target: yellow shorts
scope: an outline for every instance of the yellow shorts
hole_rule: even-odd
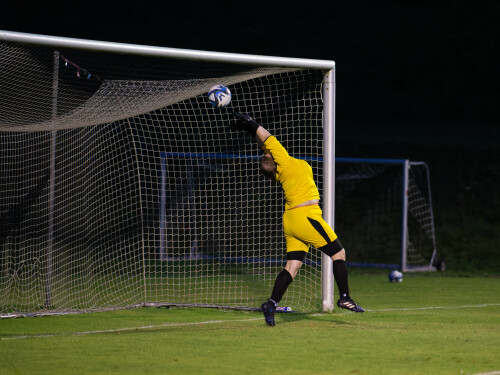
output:
[[[308,252],[310,245],[324,252],[330,256],[342,249],[336,235],[333,230],[322,217],[322,209],[317,205],[310,205],[287,210],[283,215],[283,225],[287,248],[287,253],[297,251]]]

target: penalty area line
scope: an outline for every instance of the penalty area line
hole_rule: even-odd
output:
[[[8,340],[14,340],[34,338],[46,338],[64,336],[80,336],[96,334],[116,333],[125,332],[129,332],[146,330],[158,328],[163,328],[178,327],[189,326],[204,325],[225,323],[234,322],[247,322],[261,320],[263,319],[260,317],[256,318],[233,320],[219,320],[195,322],[179,323],[165,323],[157,325],[151,325],[135,327],[127,327],[115,329],[72,332],[54,333],[42,334],[24,335],[0,338],[1,341]]]

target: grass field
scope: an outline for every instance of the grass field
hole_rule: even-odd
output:
[[[0,320],[0,374],[275,374],[471,374],[500,373],[500,277],[460,277],[443,274],[406,274],[402,284],[390,284],[385,273],[366,274],[358,272],[351,275],[351,287],[354,297],[370,311],[362,314],[336,310],[330,314],[278,314],[276,327],[267,327],[260,313],[203,309],[166,309],[148,308],[100,313]]]

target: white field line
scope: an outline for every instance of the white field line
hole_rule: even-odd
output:
[[[99,330],[75,332],[70,332],[47,334],[24,335],[0,338],[1,341],[34,338],[43,338],[61,336],[80,336],[94,334],[125,332],[145,330],[158,328],[187,326],[215,324],[231,322],[247,322],[260,320],[263,318],[259,317],[260,318],[255,318],[235,320],[218,320],[197,322],[179,323],[165,323],[157,325],[151,325],[135,327],[129,327],[107,330]],[[414,308],[375,309],[365,311],[369,312],[379,312],[402,311],[416,311],[421,310],[444,309],[475,308],[491,306],[500,306],[500,303],[496,304],[467,305],[459,306],[437,306]],[[476,374],[474,375],[500,375],[500,372],[492,372],[494,373]],[[308,316],[323,316],[327,314],[318,313],[320,314],[312,314]]]
[[[379,309],[368,309],[365,311],[373,312],[377,312],[400,311],[414,311],[421,310],[444,309],[449,309],[472,308],[476,308],[492,306],[500,306],[500,303],[494,303],[492,304],[485,304],[473,305],[451,306],[431,306],[427,307],[405,308],[401,308]]]
[[[68,332],[48,334],[20,335],[22,336],[3,337],[1,340],[12,340],[34,338],[43,338],[61,336],[79,336],[95,334],[112,333],[125,332],[145,330],[158,328],[171,327],[177,327],[199,325],[203,325],[223,323],[238,322],[247,322],[251,321],[262,320],[260,316],[259,318],[255,318],[235,320],[218,320],[197,322],[181,323],[165,323],[157,325],[151,325],[135,327],[128,327],[115,329],[105,330],[82,331],[80,332]]]
[[[491,372],[481,373],[471,374],[472,375],[500,375],[500,371],[495,371]]]
[[[500,303],[495,303],[493,304],[468,305],[456,306],[432,306],[426,307],[404,308],[400,308],[378,309],[366,309],[367,312],[381,312],[402,311],[415,311],[422,310],[445,309],[450,309],[473,308],[477,308],[491,306],[500,306]],[[310,316],[323,316],[328,314],[322,313],[315,314],[311,314]]]

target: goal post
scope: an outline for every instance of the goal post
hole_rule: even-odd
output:
[[[72,311],[96,311],[164,303],[237,307],[254,306],[269,294],[280,263],[272,260],[283,256],[284,246],[280,225],[283,203],[278,187],[270,187],[260,178],[254,158],[210,159],[172,157],[172,153],[259,155],[253,141],[222,129],[233,119],[229,112],[210,108],[204,95],[210,86],[223,83],[234,92],[232,105],[235,110],[250,112],[279,138],[292,155],[309,157],[321,191],[325,219],[333,226],[333,202],[335,191],[335,63],[331,61],[209,52],[86,40],[0,31],[0,62],[4,68],[1,85],[0,140],[0,311],[5,314],[60,313]],[[330,262],[314,250],[283,303],[305,311],[333,309],[333,276]],[[241,259],[240,265],[224,262],[227,251]],[[197,231],[207,234],[201,244]]]
[[[323,209],[324,220],[334,229],[334,222],[335,214],[334,210],[335,204],[335,108],[335,95],[336,91],[335,78],[335,68],[325,74],[323,85],[323,96],[325,104],[323,111],[323,118],[324,128],[323,135],[324,139],[323,158],[323,166],[325,173],[323,183],[323,198],[324,202]],[[334,307],[334,299],[333,264],[332,259],[325,254],[321,254],[322,268],[322,281],[321,285],[322,295],[322,311],[332,311]]]

